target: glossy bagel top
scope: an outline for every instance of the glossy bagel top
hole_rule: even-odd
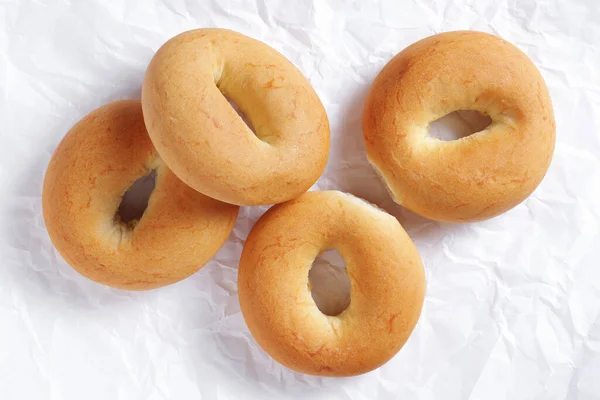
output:
[[[436,220],[452,222],[476,221],[492,217],[510,209],[525,199],[538,186],[549,167],[555,144],[555,124],[550,96],[542,76],[528,57],[514,45],[489,34],[471,31],[460,31],[433,35],[409,46],[392,59],[378,75],[367,98],[363,116],[363,134],[369,160],[381,176],[396,202],[426,217]],[[442,141],[428,135],[428,123],[456,110],[475,110],[492,118],[492,123],[484,130],[454,141]]]
[[[279,53],[264,43],[229,30],[219,29],[200,29],[183,33],[171,39],[161,47],[153,58],[146,72],[142,92],[144,116],[151,138],[161,157],[179,178],[199,192],[229,203],[243,205],[262,205],[282,202],[295,197],[307,190],[316,182],[325,167],[329,150],[329,124],[324,108],[311,85],[295,66]],[[254,131],[247,126],[228,101],[233,101],[249,119]]]

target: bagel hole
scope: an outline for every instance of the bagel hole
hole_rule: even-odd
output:
[[[256,132],[249,119],[246,115],[234,101],[226,97],[226,98],[232,107],[241,118],[251,131],[256,135]]]
[[[488,127],[492,123],[492,119],[488,116],[474,110],[459,110],[448,114],[430,123],[428,129],[428,135],[443,141],[448,141],[457,140],[481,131]]]
[[[156,177],[156,171],[154,170],[148,174],[137,179],[126,191],[123,196],[120,204],[117,210],[117,215],[121,222],[129,225],[140,220],[147,207],[150,196],[155,187]]]
[[[312,297],[320,311],[324,314],[330,316],[337,316],[350,306],[350,299],[351,285],[346,270],[345,262],[337,250],[330,249],[323,252],[315,259],[309,272],[308,279]]]

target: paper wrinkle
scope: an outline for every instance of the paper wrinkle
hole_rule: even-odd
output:
[[[0,398],[5,399],[236,399],[245,398],[302,399],[600,399],[600,201],[600,8],[595,0],[528,2],[481,0],[345,2],[340,0],[297,2],[266,0],[228,2],[175,0],[127,1],[7,0],[0,5],[0,213]],[[339,189],[361,197],[396,216],[418,246],[429,282],[422,317],[407,344],[388,364],[366,375],[341,379],[313,377],[286,370],[258,347],[244,323],[237,297],[237,266],[247,233],[268,207],[243,207],[231,237],[211,262],[190,278],[175,285],[147,292],[127,292],[101,286],[80,276],[55,252],[44,227],[41,206],[43,174],[54,149],[68,129],[88,112],[112,100],[139,97],[144,71],[155,50],[171,36],[188,29],[213,26],[233,29],[268,43],[289,58],[308,78],[326,107],[331,127],[331,152],[325,173],[313,189]],[[432,222],[395,205],[367,161],[361,130],[363,102],[377,73],[401,48],[438,31],[473,29],[494,33],[518,45],[539,67],[550,89],[556,116],[558,140],[552,166],[540,187],[518,207],[492,220],[457,226]]]

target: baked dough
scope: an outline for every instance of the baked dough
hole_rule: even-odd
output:
[[[162,162],[154,149],[144,126],[140,101],[119,101],[104,106],[88,114],[69,131],[54,153],[45,176],[42,198],[44,219],[51,240],[63,258],[81,274],[97,282],[117,288],[138,290],[155,288],[182,280],[201,268],[225,242],[235,223],[239,207],[208,198],[183,184]],[[129,224],[122,223],[117,213],[123,195],[132,183],[156,170],[156,184],[141,219]]]
[[[363,134],[369,160],[378,172],[396,202],[423,216],[439,221],[464,222],[481,220],[495,216],[512,208],[529,196],[541,181],[548,169],[555,145],[555,124],[550,96],[542,76],[528,57],[513,45],[495,36],[475,31],[460,31],[434,35],[409,46],[392,59],[378,75],[368,95],[363,116]],[[492,124],[481,131],[455,141],[441,141],[428,135],[428,123],[456,110],[475,110],[492,118]]]
[[[377,368],[395,355],[405,343],[416,325],[424,301],[425,277],[421,259],[413,243],[399,223],[394,217],[358,198],[337,191],[307,192],[291,202],[275,205],[263,215],[251,230],[243,249],[239,265],[238,287],[241,309],[249,329],[260,346],[276,360],[291,369],[308,374],[330,376],[347,376],[361,374]],[[318,255],[328,249],[336,249],[344,259],[351,284],[350,306],[337,316],[327,316],[317,308],[308,285],[308,276],[312,263]]]
[[[178,177],[196,190],[209,196],[229,203],[241,205],[262,205],[282,202],[295,197],[309,189],[323,172],[329,151],[329,125],[325,111],[316,93],[297,68],[275,50],[263,43],[232,31],[221,29],[199,29],[180,34],[163,45],[152,59],[145,76],[142,91],[144,117],[152,140],[162,158]],[[255,132],[250,129],[226,99],[232,100],[248,118]]]

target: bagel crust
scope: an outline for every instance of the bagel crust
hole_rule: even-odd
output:
[[[278,52],[261,42],[232,31],[221,29],[200,29],[182,33],[165,43],[154,56],[148,68],[143,82],[142,97],[144,116],[150,136],[162,159],[181,180],[198,191],[216,199],[237,205],[262,205],[282,202],[295,197],[309,189],[323,172],[329,152],[329,123],[323,106],[310,84],[297,68]],[[250,129],[226,99],[232,100],[248,118],[255,132]]]
[[[235,223],[238,207],[215,200],[198,193],[181,182],[162,162],[154,149],[145,129],[140,101],[119,101],[104,106],[90,113],[74,126],[63,139],[52,157],[45,176],[42,198],[44,220],[51,240],[62,257],[79,273],[97,282],[117,288],[139,290],[150,289],[173,283],[185,278],[197,271],[214,255],[227,239]],[[137,223],[127,224],[120,221],[117,211],[126,190],[139,178],[149,174],[152,170],[156,170],[156,182],[143,215]]]
[[[513,208],[533,192],[548,170],[555,146],[555,123],[550,96],[542,76],[528,57],[515,46],[490,34],[472,31],[460,31],[439,34],[424,39],[408,47],[392,59],[378,75],[367,97],[363,117],[363,134],[369,160],[378,172],[396,202],[421,215],[438,221],[465,222],[487,219]],[[475,110],[492,118],[492,123],[484,130],[454,141],[441,141],[428,135],[428,123],[456,110]]]
[[[250,331],[260,346],[276,360],[290,369],[313,375],[334,376],[350,376],[368,372],[384,364],[400,350],[415,327],[423,305],[425,289],[425,278],[421,259],[413,243],[399,223],[394,217],[355,197],[336,191],[308,192],[289,202],[274,206],[261,217],[250,232],[242,252],[239,269],[238,286],[241,309]],[[344,259],[351,284],[351,298],[349,307],[337,316],[327,316],[317,308],[308,285],[308,273],[317,255],[328,249],[336,249]]]

